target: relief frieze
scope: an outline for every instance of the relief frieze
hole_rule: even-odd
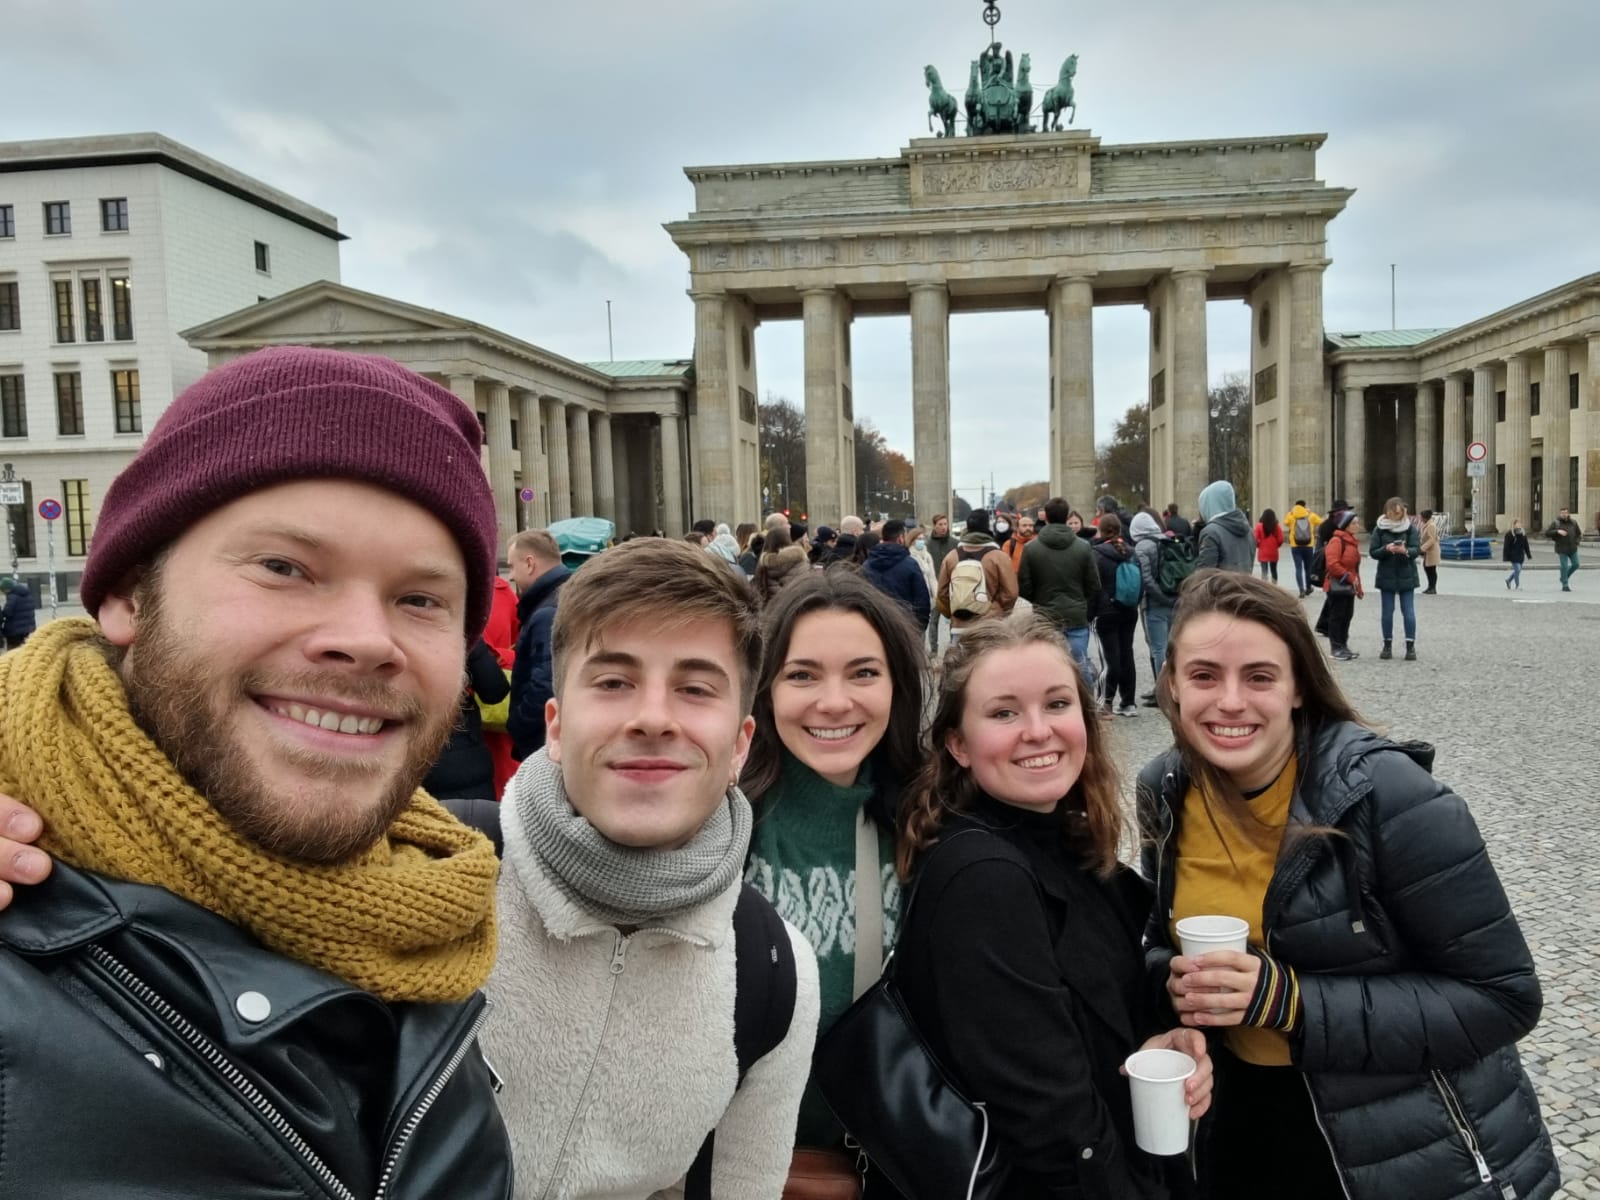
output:
[[[1005,159],[987,162],[930,164],[922,167],[922,191],[928,195],[968,194],[982,192],[1032,191],[1044,189],[1075,189],[1078,184],[1078,160],[1074,156],[1044,159]]]

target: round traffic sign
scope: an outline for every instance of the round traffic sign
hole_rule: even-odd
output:
[[[1480,441],[1474,441],[1468,445],[1466,453],[1469,462],[1481,462],[1487,458],[1487,445]]]
[[[534,500],[535,496],[534,490],[530,488],[525,487],[520,490],[519,496],[522,502],[526,503],[530,503]]]
[[[48,498],[41,501],[38,506],[38,513],[44,520],[51,521],[58,519],[62,514],[62,508],[59,502],[54,499]]]

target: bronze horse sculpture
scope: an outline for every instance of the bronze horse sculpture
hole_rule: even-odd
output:
[[[1042,131],[1060,130],[1060,115],[1063,110],[1070,109],[1069,125],[1076,115],[1076,107],[1072,81],[1076,71],[1078,60],[1077,54],[1072,54],[1063,63],[1057,85],[1047,92],[1041,108]]]
[[[955,98],[944,89],[938,72],[932,64],[925,67],[925,82],[930,90],[928,119],[930,132],[933,132],[933,119],[936,115],[942,120],[943,129],[937,136],[953,137],[957,105]]]

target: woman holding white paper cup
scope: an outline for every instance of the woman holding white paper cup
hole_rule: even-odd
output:
[[[997,1152],[1012,1170],[1004,1196],[1166,1197],[1166,1173],[1187,1174],[1183,1158],[1159,1159],[1137,1148],[1130,1084],[1120,1067],[1141,1046],[1168,1054],[1171,1061],[1129,1070],[1152,1075],[1152,1103],[1168,1155],[1187,1149],[1189,1122],[1209,1105],[1211,1064],[1200,1032],[1177,1028],[1153,1037],[1158,1009],[1145,986],[1140,932],[1150,905],[1149,889],[1116,858],[1122,828],[1116,773],[1094,703],[1057,629],[1031,614],[974,625],[947,657],[931,734],[931,760],[902,799],[898,865],[916,889],[898,948],[897,983],[916,1027],[969,1098],[986,1103]],[[1138,1130],[1138,1145],[1157,1130]]]
[[[1207,572],[1184,585],[1158,698],[1172,725],[1176,747],[1144,768],[1137,787],[1145,873],[1158,892],[1146,935],[1151,984],[1165,993],[1184,1026],[1217,1031],[1217,1105],[1195,1140],[1202,1193],[1216,1200],[1263,1194],[1338,1200],[1548,1197],[1560,1183],[1552,1148],[1514,1045],[1538,1020],[1542,1000],[1530,954],[1474,823],[1461,799],[1431,776],[1432,748],[1390,741],[1366,728],[1340,691],[1295,600],[1269,584],[1235,573]],[[1229,927],[1248,929],[1248,950],[1214,948]]]

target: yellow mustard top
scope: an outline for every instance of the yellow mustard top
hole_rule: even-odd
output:
[[[1249,801],[1251,812],[1262,822],[1270,836],[1259,840],[1246,836],[1219,811],[1214,822],[1208,814],[1199,788],[1192,783],[1185,794],[1176,854],[1175,893],[1169,931],[1174,948],[1179,946],[1176,921],[1195,915],[1229,915],[1249,922],[1249,945],[1265,950],[1262,925],[1264,900],[1275,866],[1295,787],[1297,763],[1293,755],[1275,782]],[[1279,1030],[1239,1026],[1225,1030],[1226,1046],[1243,1061],[1262,1066],[1286,1066],[1292,1064],[1287,1035]]]

